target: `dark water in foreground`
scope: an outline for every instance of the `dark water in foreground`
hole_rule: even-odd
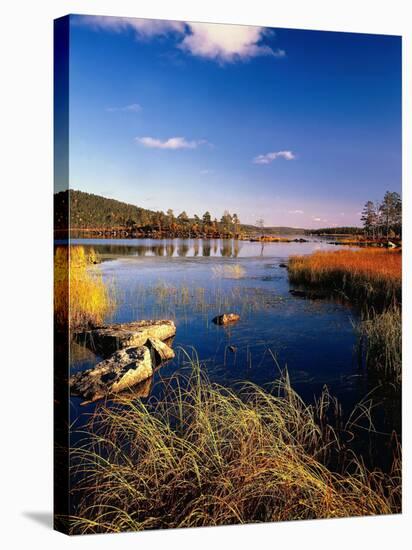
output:
[[[175,240],[156,241],[148,240],[77,240],[71,243],[94,247],[104,260],[99,266],[105,280],[116,287],[117,307],[107,322],[126,322],[141,319],[173,319],[178,327],[173,345],[178,357],[157,371],[154,376],[140,391],[146,397],[159,390],[158,378],[169,376],[177,370],[183,373],[181,348],[192,354],[194,349],[210,379],[225,386],[234,387],[240,381],[250,381],[268,388],[279,375],[279,367],[287,366],[293,387],[307,402],[318,396],[325,384],[340,401],[348,413],[375,385],[360,365],[356,349],[357,337],[353,324],[358,320],[357,312],[349,306],[328,300],[312,300],[291,296],[286,268],[279,266],[292,254],[309,254],[316,250],[338,249],[324,241],[301,243],[268,243],[263,246],[259,243],[225,241]],[[72,351],[72,371],[93,367],[100,358],[74,343]],[[71,400],[71,418],[78,426],[95,405],[80,406],[81,399],[73,396]],[[211,321],[214,316],[224,312],[237,312],[242,318],[237,324],[226,328],[214,325]]]

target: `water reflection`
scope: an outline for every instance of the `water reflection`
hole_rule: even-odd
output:
[[[286,257],[292,254],[306,254],[318,250],[337,249],[338,247],[329,245],[326,240],[320,240],[303,243],[267,243],[263,246],[258,242],[253,242],[230,239],[164,239],[160,240],[150,239],[72,239],[70,244],[79,244],[95,248],[104,258],[115,258],[121,256],[156,257],[222,257],[227,258],[271,256]]]

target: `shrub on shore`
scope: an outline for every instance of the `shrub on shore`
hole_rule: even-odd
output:
[[[54,307],[56,326],[60,330],[68,326],[72,329],[82,327],[101,324],[108,313],[112,310],[114,303],[113,294],[103,280],[101,273],[95,265],[98,260],[94,250],[86,251],[83,246],[74,246],[66,247],[60,246],[56,248],[54,259]]]
[[[337,404],[326,391],[315,406],[307,406],[291,388],[286,375],[279,384],[279,392],[271,394],[256,385],[248,384],[237,394],[228,389],[210,383],[200,372],[200,367],[195,361],[192,377],[183,384],[173,377],[163,390],[164,397],[145,405],[141,401],[123,398],[110,406],[103,405],[94,413],[85,442],[70,452],[74,460],[73,475],[79,480],[73,495],[79,502],[75,515],[68,519],[72,533],[118,532],[132,530],[205,526],[241,523],[398,513],[401,505],[400,470],[396,459],[390,476],[377,471],[369,472],[352,456],[337,473],[328,468],[327,461],[333,449],[344,455],[337,433],[327,422],[328,411]]]

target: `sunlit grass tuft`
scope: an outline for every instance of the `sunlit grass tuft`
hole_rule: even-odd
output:
[[[376,373],[382,375],[383,380],[389,380],[400,384],[402,377],[402,318],[400,309],[396,307],[392,307],[380,313],[369,312],[364,318],[358,327],[363,341],[367,342],[365,353],[366,365],[373,368]]]
[[[368,472],[360,462],[349,456],[339,472],[334,472],[326,465],[333,448],[344,454],[335,431],[327,422],[327,416],[336,404],[326,390],[315,406],[307,406],[291,388],[286,374],[279,383],[278,393],[272,394],[253,384],[248,384],[238,393],[209,382],[201,372],[201,366],[193,359],[193,373],[188,381],[174,377],[164,386],[163,399],[153,400],[148,406],[138,400],[123,399],[111,407],[103,406],[95,412],[84,444],[70,451],[75,461],[73,474],[80,482],[75,486],[73,496],[79,498],[78,509],[70,521],[72,533],[117,532],[121,531],[321,518],[388,514],[400,511],[400,478],[399,463],[395,460],[391,476],[378,471]]]
[[[56,325],[59,329],[69,326],[75,328],[101,324],[106,316],[114,308],[114,298],[112,289],[104,282],[100,270],[94,264],[99,262],[97,256],[93,250],[87,251],[81,246],[71,246],[69,247],[56,247],[54,259],[54,271],[55,275],[54,286],[54,306]]]

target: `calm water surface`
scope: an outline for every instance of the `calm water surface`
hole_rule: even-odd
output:
[[[350,307],[330,301],[301,299],[291,295],[286,268],[279,266],[292,254],[308,254],[318,250],[338,249],[324,241],[297,243],[258,243],[223,240],[72,240],[76,244],[93,247],[104,260],[99,266],[106,281],[115,287],[118,306],[107,322],[126,322],[141,319],[173,319],[178,327],[173,345],[178,357],[157,371],[153,380],[143,388],[142,395],[153,393],[153,383],[161,376],[168,376],[176,371],[183,372],[181,349],[192,355],[194,349],[211,380],[232,388],[240,381],[248,380],[268,388],[279,375],[279,367],[287,367],[294,387],[307,401],[318,395],[325,383],[349,408],[368,392],[368,379],[360,369],[356,349],[357,339],[353,327],[358,315]],[[72,372],[93,366],[100,358],[76,345],[72,345]],[[214,316],[227,311],[240,313],[241,321],[227,328],[214,325],[211,321]],[[80,407],[80,398],[72,397],[72,420],[95,406]]]

